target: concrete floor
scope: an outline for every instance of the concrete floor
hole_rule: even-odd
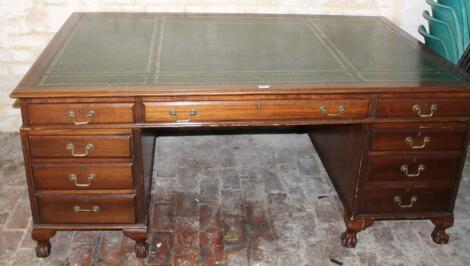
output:
[[[342,218],[342,207],[334,190],[306,135],[254,135],[220,136],[168,137],[158,139],[154,176],[152,216],[160,218],[153,219],[150,243],[151,255],[146,259],[136,259],[133,253],[133,242],[122,236],[121,232],[59,232],[52,240],[52,254],[46,259],[34,258],[34,243],[30,238],[31,220],[18,134],[0,134],[0,239],[0,265],[212,265],[334,265],[338,264],[351,265],[470,265],[470,173],[468,159],[455,208],[455,225],[448,230],[451,239],[449,244],[442,246],[434,244],[429,236],[434,226],[428,221],[387,221],[377,222],[367,230],[359,234],[357,248],[348,250],[340,245],[339,236],[344,229]]]

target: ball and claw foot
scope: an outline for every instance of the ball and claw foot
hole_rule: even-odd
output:
[[[347,230],[341,234],[341,243],[343,247],[350,248],[355,248],[357,241],[356,232],[352,232],[348,230]]]
[[[346,231],[341,234],[341,243],[343,247],[350,248],[355,248],[357,243],[357,233],[365,229],[373,224],[374,220],[370,219],[362,218],[352,218],[346,210],[344,213],[344,220],[346,227]]]
[[[124,229],[123,231],[124,235],[136,241],[135,246],[135,251],[136,257],[141,258],[145,258],[148,254],[148,244],[146,243],[147,237],[147,229],[145,228],[140,228],[136,229]]]
[[[51,245],[49,241],[45,242],[38,242],[38,243],[35,249],[37,257],[44,258],[49,256],[51,251]]]
[[[449,241],[449,237],[446,233],[445,230],[449,228],[453,225],[453,217],[448,217],[444,218],[439,218],[431,219],[432,223],[436,226],[435,227],[431,235],[432,238],[435,243],[440,244],[447,244]]]
[[[135,245],[135,249],[136,257],[140,258],[144,258],[147,257],[148,253],[148,243],[141,241],[137,241]]]
[[[54,230],[49,229],[33,228],[31,236],[33,240],[37,241],[37,245],[35,249],[37,257],[44,258],[49,256],[51,251],[51,244],[49,240],[51,238],[55,235],[56,231]]]

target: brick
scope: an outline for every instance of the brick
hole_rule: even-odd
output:
[[[9,213],[7,212],[0,212],[0,226],[4,224],[5,224],[6,221],[9,215]]]
[[[73,231],[58,231],[55,236],[50,239],[51,245],[52,247],[51,256],[53,255],[54,258],[66,259],[68,256],[70,252],[70,250],[73,244],[74,236],[75,232]],[[33,240],[31,239],[31,241],[35,241]]]
[[[247,236],[245,222],[246,221],[242,218],[234,217],[224,217],[224,245],[227,246],[229,245],[234,246],[246,246],[247,244]]]
[[[196,246],[198,245],[199,237],[198,232],[199,234],[199,221],[193,217],[191,218],[179,218],[176,220],[175,233],[175,247],[185,247]]]
[[[218,180],[210,179],[205,179],[200,182],[200,196],[199,198],[201,203],[217,203],[220,201]]]
[[[146,260],[146,264],[155,265],[170,265],[172,262],[172,253],[174,246],[174,233],[164,232],[153,232],[150,238],[151,240],[149,247],[149,254]]]
[[[118,231],[105,231],[107,232],[102,232],[98,249],[98,255],[95,262],[101,265],[116,265],[120,263],[122,248],[122,242],[123,236],[122,232]]]
[[[7,260],[14,257],[15,251],[19,245],[21,239],[25,233],[24,231],[16,231],[4,230],[0,229],[0,250],[3,252],[0,252],[0,261],[5,260]]]
[[[96,252],[98,241],[99,243],[100,232],[94,231],[79,231],[74,234],[73,242],[70,253],[68,257],[68,262],[72,265],[91,265],[94,261],[94,256]]]
[[[8,220],[5,225],[6,228],[11,229],[26,229],[28,226],[31,219],[31,212],[30,207],[28,202],[19,201],[13,212],[10,216]]]
[[[263,180],[266,193],[274,193],[283,192],[284,188],[278,176],[275,172],[269,171],[265,171],[262,176],[262,180]]]
[[[201,206],[200,207],[200,230],[201,232],[210,231],[220,231],[221,229],[221,209],[219,205],[203,205]]]
[[[198,215],[198,199],[197,194],[193,193],[179,193],[177,194],[176,211],[176,215],[180,217],[180,216],[185,217],[193,217]]]
[[[216,231],[204,232],[200,232],[200,237],[201,263],[203,265],[218,265],[223,263],[224,255],[223,236],[222,231],[218,230]]]
[[[185,163],[184,166],[182,166],[178,167],[177,171],[178,179],[177,179],[180,186],[183,190],[186,190],[191,191],[197,188],[197,181],[196,176],[194,173],[193,169],[188,166]]]
[[[242,217],[244,216],[244,212],[242,196],[240,191],[222,190],[221,195],[222,193],[222,207],[223,215],[226,216],[237,216]]]
[[[220,169],[218,174],[221,178],[222,184],[223,189],[240,189],[240,179],[238,173],[237,173],[235,168],[223,168],[225,169]]]
[[[151,226],[153,230],[162,231],[172,231],[176,228],[175,227],[176,207],[174,203],[166,204],[157,203],[159,204],[154,204],[153,211],[152,224]]]
[[[174,254],[175,254],[173,258],[173,264],[176,266],[198,266],[199,264],[199,249],[194,247],[183,247],[185,248],[180,248],[176,249]]]
[[[262,204],[250,204],[246,206],[245,205],[247,219],[248,223],[252,225],[259,225],[266,224],[269,222],[266,218],[266,213]]]
[[[153,202],[158,203],[172,203],[176,204],[176,192],[175,192],[165,191],[167,192],[163,192],[152,195],[152,198]]]
[[[241,265],[245,266],[246,265],[250,265],[249,253],[248,248],[244,247],[226,247],[224,250],[224,259],[225,265]]]

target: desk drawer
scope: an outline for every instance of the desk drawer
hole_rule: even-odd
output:
[[[464,145],[465,139],[465,130],[461,130],[453,132],[449,131],[441,132],[434,130],[416,128],[414,129],[409,128],[401,131],[382,131],[373,129],[372,143],[371,150],[378,151],[438,151],[442,150],[453,151],[460,151]]]
[[[461,99],[380,99],[378,103],[377,113],[377,117],[401,117],[418,118],[425,119],[423,118],[462,116],[470,116],[470,99],[466,98]]]
[[[400,155],[396,156],[369,156],[367,181],[368,183],[379,182],[396,182],[400,183],[407,182],[414,182],[445,181],[452,182],[458,177],[460,162],[460,156],[441,156],[437,157],[431,156],[403,156]]]
[[[124,164],[39,164],[32,164],[34,181],[36,190],[50,190],[73,189],[128,189],[133,188],[132,164]]]
[[[38,199],[39,222],[50,224],[126,224],[135,223],[135,195],[40,195]]]
[[[29,121],[31,125],[42,125],[61,124],[80,125],[93,124],[112,123],[133,123],[133,109],[134,103],[94,103],[74,104],[76,103],[62,104],[29,104],[28,107]]]
[[[145,103],[145,121],[150,122],[194,122],[217,121],[238,121],[261,120],[290,119],[333,119],[356,118],[364,118],[368,116],[369,104],[369,100],[289,100],[265,101],[215,101],[193,102],[149,102]]]
[[[29,137],[30,153],[33,158],[43,158],[48,157],[52,158],[56,157],[65,158],[102,158],[106,157],[111,158],[131,158],[131,135],[54,135],[50,136],[44,135],[30,135]]]
[[[362,199],[359,210],[361,214],[389,214],[435,212],[446,212],[450,211],[453,192],[453,188],[416,188],[410,189],[405,188],[401,189],[384,189],[364,190]]]

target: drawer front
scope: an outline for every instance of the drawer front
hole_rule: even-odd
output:
[[[361,214],[389,214],[433,212],[446,212],[450,211],[453,192],[453,188],[424,188],[408,189],[404,188],[402,189],[381,189],[367,190],[363,191],[363,195],[359,210]]]
[[[48,157],[52,158],[56,157],[65,158],[102,158],[106,157],[111,158],[131,158],[131,135],[56,135],[52,136],[38,135],[29,135],[30,153],[33,158],[44,158]]]
[[[132,164],[53,164],[32,164],[34,181],[36,190],[50,190],[73,189],[128,189],[133,188],[132,169]]]
[[[428,151],[438,151],[442,150],[455,151],[460,151],[464,145],[465,139],[465,131],[455,132],[441,132],[418,129],[406,129],[403,131],[398,132],[376,131],[375,129],[372,137],[372,143],[371,150],[378,151],[417,151],[421,150]]]
[[[128,224],[135,223],[135,195],[72,195],[46,195],[38,197],[39,222],[49,224]]]
[[[106,103],[74,104],[32,104],[28,105],[29,122],[33,125],[65,124],[76,125],[96,124],[107,123],[133,123],[133,103]]]
[[[368,183],[377,182],[400,182],[433,181],[447,181],[452,182],[458,177],[460,162],[460,156],[443,156],[439,157],[421,156],[369,156],[367,181]]]
[[[145,121],[150,122],[194,122],[217,121],[238,121],[261,120],[290,119],[325,119],[364,118],[368,116],[369,104],[369,100],[286,100],[280,101],[237,101],[177,102],[151,102],[145,103]]]
[[[470,108],[468,108],[470,104],[470,99],[464,98],[462,99],[429,99],[425,100],[421,99],[382,99],[378,101],[377,117],[395,117],[418,118],[424,119],[425,118],[459,116],[470,116]]]

